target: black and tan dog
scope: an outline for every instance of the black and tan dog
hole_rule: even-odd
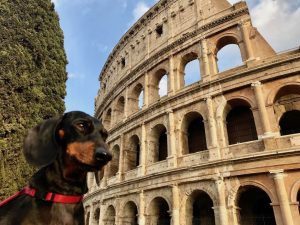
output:
[[[41,168],[30,180],[28,186],[18,193],[0,204],[0,225],[84,225],[84,211],[82,201],[82,197],[87,191],[86,177],[88,172],[97,172],[106,164],[110,161],[112,157],[105,142],[107,134],[100,121],[82,112],[76,111],[64,114],[62,117],[47,120],[38,126],[29,131],[24,143],[24,153],[28,162]]]

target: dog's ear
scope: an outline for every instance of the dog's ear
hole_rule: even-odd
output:
[[[62,119],[57,117],[46,120],[37,126],[30,130],[25,138],[24,143],[24,147],[23,149],[26,160],[31,164],[38,167],[42,167],[47,165],[54,161],[58,153],[59,148],[58,144],[56,140],[56,133],[57,127],[61,120]]]

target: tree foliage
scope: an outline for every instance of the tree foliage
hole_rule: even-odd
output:
[[[66,90],[65,83],[67,78],[66,67],[67,62],[63,44],[63,34],[59,24],[59,19],[50,0],[0,0],[0,110],[0,199],[7,197],[25,185],[29,177],[32,173],[34,169],[25,162],[22,152],[22,142],[27,130],[35,125],[42,120],[64,112],[64,98],[66,94]]]

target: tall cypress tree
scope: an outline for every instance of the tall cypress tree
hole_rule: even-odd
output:
[[[63,44],[63,34],[59,24],[59,19],[50,0],[0,0],[0,199],[7,197],[23,186],[34,169],[29,166],[25,161],[22,152],[22,145],[24,136],[27,130],[35,125],[42,120],[64,112],[64,98],[66,94],[66,88],[65,83],[67,78],[66,67],[67,62]]]

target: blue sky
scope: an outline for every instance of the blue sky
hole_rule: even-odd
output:
[[[84,111],[92,115],[94,114],[94,99],[100,86],[98,79],[101,69],[105,62],[110,52],[122,36],[139,17],[157,2],[157,0],[53,0],[56,10],[60,18],[60,23],[64,33],[65,39],[65,48],[69,64],[67,66],[68,75],[67,88],[67,95],[65,99],[66,107],[66,111],[77,110]],[[276,51],[280,51],[293,48],[300,45],[300,29],[298,28],[300,20],[300,0],[246,0],[250,8],[253,23],[263,35]],[[228,62],[222,62],[225,70],[229,62],[234,62],[237,66],[240,62],[233,55]],[[224,54],[234,55],[232,48],[224,49]],[[196,65],[190,65],[190,71],[195,71]],[[228,0],[232,3],[239,2],[236,0]]]

